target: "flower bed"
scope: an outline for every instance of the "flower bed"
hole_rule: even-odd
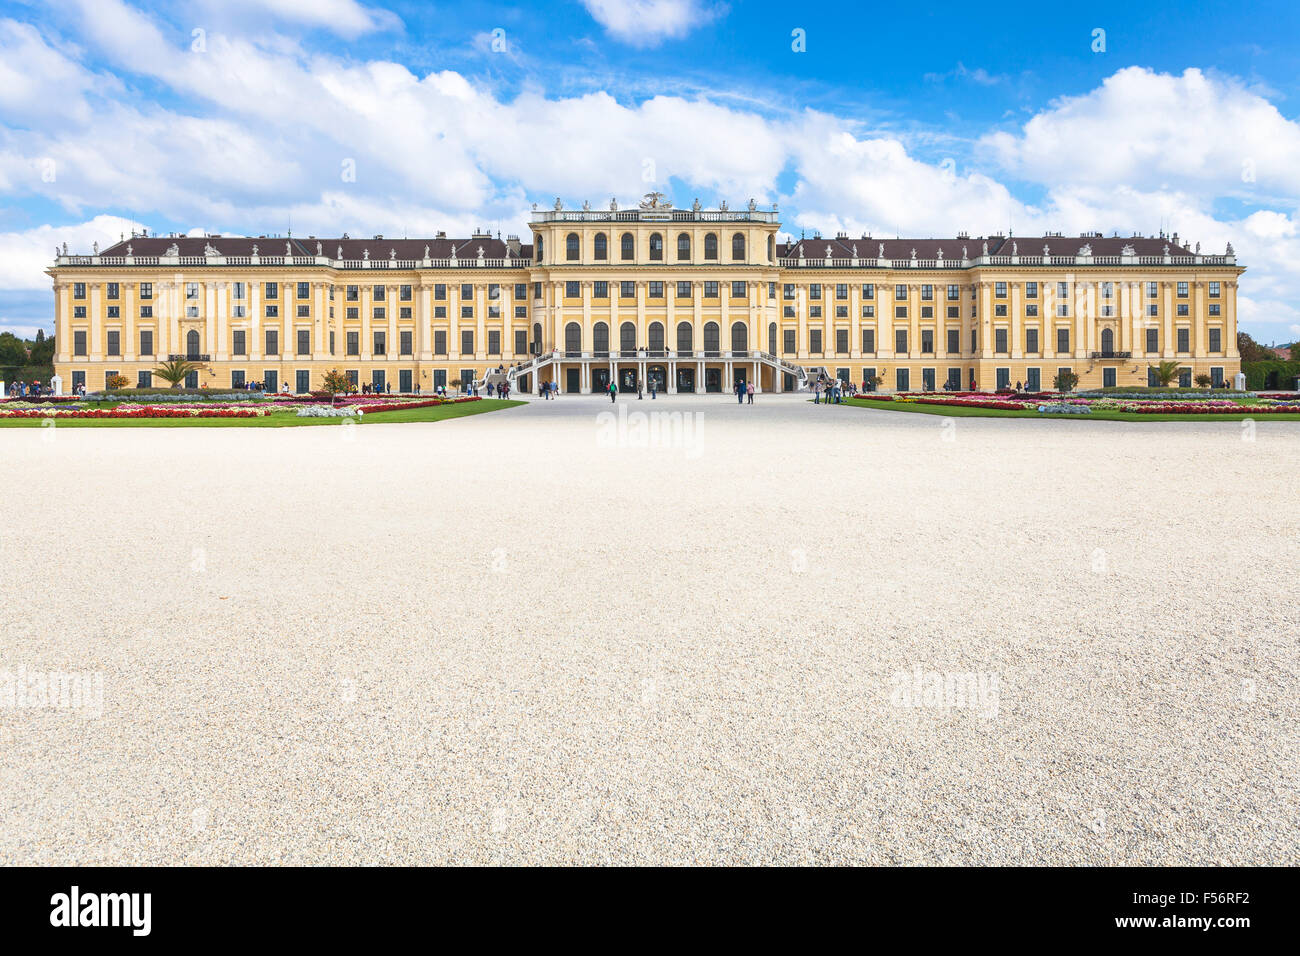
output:
[[[39,419],[43,418],[108,419],[219,418],[251,418],[262,417],[269,414],[266,410],[242,408],[167,408],[155,406],[119,406],[109,409],[73,409],[61,408],[0,410],[0,418]]]

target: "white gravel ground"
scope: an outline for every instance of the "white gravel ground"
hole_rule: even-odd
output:
[[[1251,442],[1239,425],[957,419],[815,406],[787,395],[742,408],[723,396],[620,400],[628,410],[702,414],[685,447],[641,447],[638,422],[601,426],[606,399],[578,396],[445,423],[269,429],[0,429],[7,493],[0,535],[0,670],[102,676],[102,711],[0,705],[0,863],[1216,863],[1296,863],[1300,844],[1300,612],[1298,608],[1300,423],[1260,423]],[[894,674],[983,674],[986,694],[975,707],[900,701]]]

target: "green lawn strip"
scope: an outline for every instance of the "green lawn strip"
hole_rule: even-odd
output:
[[[958,406],[945,406],[908,402],[877,401],[852,398],[846,400],[845,404],[887,411],[911,412],[949,417],[1029,418],[1044,420],[1092,420],[1141,422],[1145,421],[1164,422],[1190,421],[1205,422],[1238,422],[1251,416],[1249,412],[1193,415],[1187,414],[1162,415],[1107,411],[1097,411],[1087,414],[1042,414],[1034,410],[987,409]],[[1300,421],[1300,413],[1269,413],[1256,416],[1257,421]]]
[[[266,428],[338,425],[346,420],[364,425],[372,420],[376,424],[416,422],[433,422],[489,412],[524,404],[520,401],[510,400],[484,399],[478,402],[462,403],[386,412],[368,412],[360,418],[328,418],[298,417],[294,411],[276,411],[266,416],[247,418],[80,419],[76,418],[28,419],[12,419],[0,418],[0,427],[42,427],[45,420],[54,420],[57,428],[72,427],[257,427]]]

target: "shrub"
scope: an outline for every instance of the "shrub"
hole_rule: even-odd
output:
[[[1079,377],[1074,371],[1067,369],[1062,369],[1056,376],[1053,381],[1054,389],[1059,392],[1070,392],[1078,385]]]
[[[125,375],[115,374],[106,378],[106,387],[111,390],[125,388],[129,383]]]

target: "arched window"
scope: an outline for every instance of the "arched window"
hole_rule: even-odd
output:
[[[662,261],[664,257],[663,242],[661,234],[657,233],[652,233],[649,239],[649,258],[653,261]]]
[[[1101,347],[1103,354],[1109,354],[1114,352],[1114,334],[1113,330],[1109,328],[1104,328],[1101,334]]]
[[[624,322],[620,328],[620,349],[625,352],[632,352],[636,351],[636,324],[629,322]]]
[[[770,323],[768,329],[768,352],[774,355],[778,352],[777,346],[778,332],[776,323]]]
[[[575,261],[580,259],[580,240],[576,233],[570,233],[566,238],[566,259],[569,261]]]
[[[648,330],[648,347],[651,352],[661,352],[665,351],[665,335],[664,326],[657,321],[650,324]]]
[[[539,263],[543,261],[544,240],[542,234],[537,234],[535,237],[536,259]]]
[[[678,235],[677,244],[677,257],[679,261],[686,261],[690,259],[690,235],[684,232]]]
[[[593,332],[593,350],[597,353],[609,353],[609,326],[604,322],[598,322],[594,325]]]
[[[741,233],[737,233],[733,235],[732,244],[732,255],[733,261],[743,261],[745,258],[745,236]]]
[[[565,328],[565,350],[568,352],[579,352],[583,349],[581,343],[582,337],[582,332],[580,324],[575,322],[569,322]]]
[[[775,249],[774,236],[770,234],[767,239],[767,256],[769,263],[775,263]]]
[[[200,337],[197,330],[189,330],[186,336],[187,359],[192,360],[198,359],[200,352]]]
[[[748,349],[747,338],[747,325],[742,322],[734,322],[731,328],[731,349],[733,352],[738,351],[745,351]]]
[[[542,342],[542,327],[540,323],[533,324],[533,354],[540,354]]]
[[[712,233],[708,233],[705,237],[704,244],[704,258],[707,260],[718,260],[718,239],[716,234]]]
[[[635,252],[634,247],[634,239],[631,233],[624,233],[621,238],[621,258],[626,261],[630,261],[634,259]]]
[[[704,343],[704,351],[707,352],[717,353],[720,349],[720,326],[715,322],[709,322],[705,324],[703,332]]]
[[[607,236],[603,233],[598,233],[594,239],[594,259],[603,261],[608,259]]]
[[[693,348],[693,327],[691,323],[683,321],[678,324],[677,329],[677,349],[679,353],[690,352]]]

